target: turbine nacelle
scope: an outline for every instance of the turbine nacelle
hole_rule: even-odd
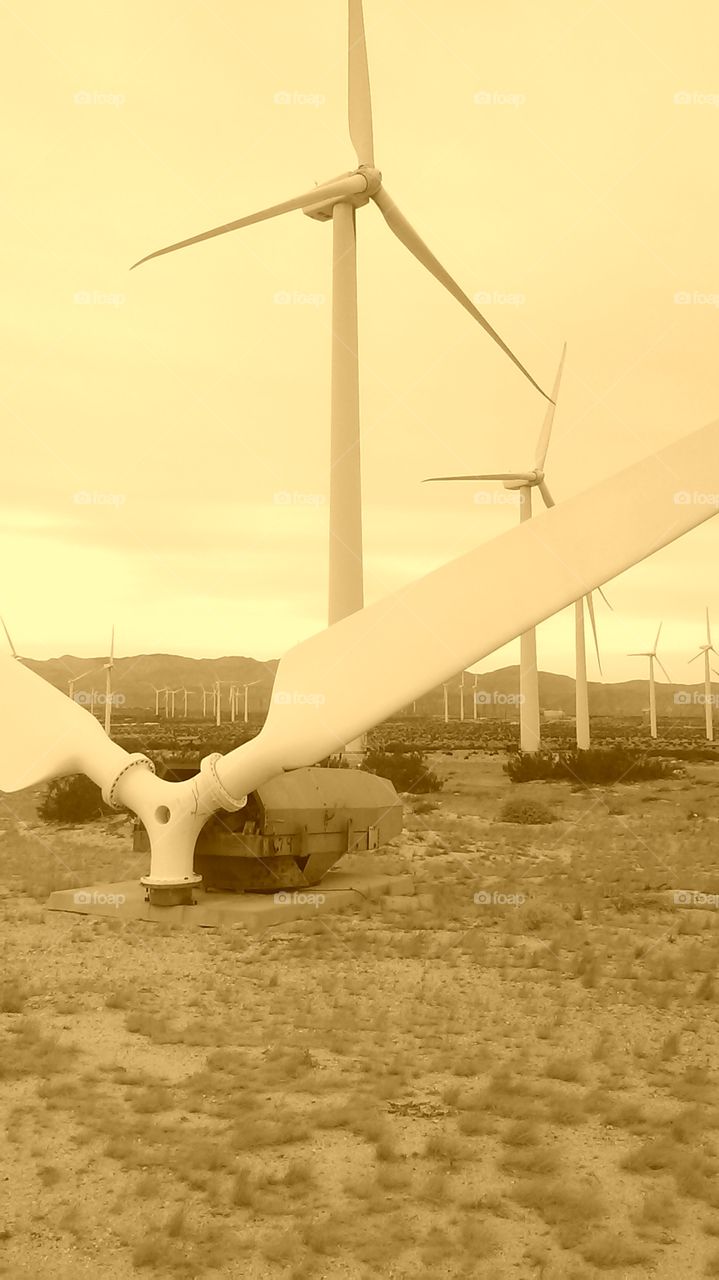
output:
[[[361,177],[365,182],[365,188],[343,195],[334,195],[328,199],[306,207],[302,211],[305,215],[319,221],[328,221],[332,219],[334,207],[338,204],[345,203],[351,204],[355,209],[368,204],[370,200],[380,189],[382,176],[380,171],[365,165],[360,165],[357,169],[337,176],[330,181],[334,184],[348,178]]]

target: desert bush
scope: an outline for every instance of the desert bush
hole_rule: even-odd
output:
[[[499,815],[498,821],[510,823],[536,825],[553,823],[557,820],[555,815],[543,803],[535,801],[518,799],[506,801]]]
[[[430,770],[423,754],[418,751],[388,751],[370,750],[365,754],[362,766],[364,771],[389,779],[394,785],[398,792],[409,792],[413,794],[422,794],[441,790],[442,783],[438,776]]]
[[[545,750],[535,753],[516,752],[511,755],[504,765],[504,770],[512,782],[523,782],[535,780],[560,780],[592,784],[628,783],[672,777],[676,770],[670,761],[646,754],[643,750],[620,745],[579,750],[553,751]]]
[[[114,812],[102,799],[101,789],[90,779],[83,775],[72,775],[51,781],[38,807],[38,816],[45,821],[63,823],[81,823],[91,821]]]

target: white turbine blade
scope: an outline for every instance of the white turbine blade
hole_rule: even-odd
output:
[[[546,399],[550,399],[515,355],[430,250],[401,212],[382,185],[372,197],[377,204],[390,228],[403,244],[473,317],[494,340],[531,383]]]
[[[98,721],[81,706],[21,663],[9,658],[1,658],[0,663],[0,703],[3,731],[0,741],[0,791],[16,791],[54,778],[83,772],[102,787],[109,784],[130,758],[127,752],[109,740]]]
[[[714,505],[676,502],[677,491],[719,491],[719,423],[714,423],[484,544],[386,598],[366,607],[292,649],[279,663],[266,723],[258,736],[217,763],[219,777],[231,795],[241,795],[283,770],[314,764],[420,696],[486,656],[716,514]]]
[[[489,480],[497,481],[504,480],[520,481],[524,480],[528,483],[536,478],[532,475],[526,475],[518,473],[491,473],[493,474],[445,476],[438,476],[426,478],[422,483],[444,481],[466,481]]]
[[[349,0],[348,107],[350,136],[360,165],[374,167],[374,151],[370,85],[362,4],[361,0]]]
[[[240,219],[225,224],[153,252],[134,263],[132,269],[152,259],[229,232],[296,210],[300,210],[323,201],[359,193],[367,189],[367,181],[360,175],[354,174],[320,186],[295,198]]]
[[[701,650],[691,658],[688,661],[688,663],[691,663],[697,659],[703,656],[703,650]]]
[[[4,619],[0,617],[0,623],[1,623],[11,651],[13,658],[17,658],[18,656],[4,620]]]
[[[591,592],[585,597],[593,634],[598,666],[601,675],[603,676],[597,629],[592,594]]]
[[[657,648],[660,634],[663,626],[663,620],[659,625],[654,644],[653,648],[653,652],[656,653]]]
[[[546,507],[551,508],[555,506],[555,503],[549,490],[545,482],[541,481],[538,486],[542,497]]]
[[[671,679],[668,673],[662,663],[660,659],[655,655],[655,659],[660,669],[663,673],[666,678],[668,683],[672,683]]]
[[[606,595],[600,586],[597,590],[607,606],[613,611],[613,607],[609,601]]]
[[[110,662],[109,666],[113,664],[114,656],[114,647],[115,629],[113,623],[111,634],[110,657]]]
[[[537,446],[535,465],[538,472],[543,470],[550,441],[554,417],[566,351],[566,341],[563,346],[560,360],[551,396],[552,403],[548,406]]]
[[[713,648],[710,629],[709,610],[708,606],[706,606],[706,623],[707,641],[707,645],[711,648]]]

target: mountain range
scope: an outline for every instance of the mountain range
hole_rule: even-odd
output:
[[[221,683],[223,721],[229,717],[229,686],[249,684],[248,703],[250,718],[256,719],[266,714],[278,660],[259,661],[246,656],[195,659],[169,653],[116,658],[113,676],[113,691],[122,697],[117,713],[154,716],[156,689],[188,689],[188,718],[198,718],[202,712],[202,687],[209,691],[217,680]],[[68,693],[68,680],[75,679],[75,700],[88,703],[93,689],[104,693],[106,657],[87,658],[66,655],[43,661],[23,659],[26,665],[56,687]],[[519,668],[515,665],[484,673],[477,677],[478,718],[518,719]],[[590,711],[593,716],[642,717],[648,705],[648,685],[645,679],[615,683],[589,682]],[[658,715],[702,718],[703,684],[679,685],[658,682],[656,686]],[[539,672],[540,704],[543,712],[573,716],[575,681],[570,676],[548,672]],[[416,701],[416,715],[443,716],[444,697],[441,685]],[[460,716],[459,674],[448,682],[449,717],[454,720]],[[471,719],[475,674],[465,673],[465,719]],[[184,700],[180,693],[176,698],[177,715],[182,711]],[[411,705],[402,714],[413,714]]]

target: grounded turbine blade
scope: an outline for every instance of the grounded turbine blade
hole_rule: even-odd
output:
[[[385,188],[382,185],[372,198],[380,209],[389,227],[403,244],[473,317],[494,340],[537,390],[549,401],[550,398],[467,296],[430,250],[401,212]]]
[[[259,735],[215,763],[219,780],[232,796],[240,796],[282,770],[314,764],[411,701],[447,681],[518,636],[718,513],[715,506],[696,504],[678,505],[673,499],[678,487],[691,491],[719,483],[719,421],[695,433],[523,523],[297,645],[279,662],[267,719]],[[310,691],[313,696],[295,697],[296,690]]]
[[[367,183],[361,174],[352,174],[338,180],[324,184],[302,195],[243,218],[230,222],[148,254],[133,265],[132,269],[150,260],[177,250],[274,217],[289,212],[306,208],[323,201],[358,194],[367,188]]]
[[[523,480],[527,482],[534,481],[535,477],[533,476],[515,473],[495,473],[491,474],[472,475],[452,476],[439,476],[426,478],[421,482],[454,481],[499,480],[509,480],[518,481]]]
[[[556,405],[560,386],[563,367],[566,351],[566,341],[563,346],[559,364],[551,396],[552,403],[548,406],[537,446],[535,465],[538,471],[543,470],[550,441]]]
[[[348,104],[350,136],[360,165],[374,166],[374,156],[371,97],[362,4],[362,0],[349,0]]]
[[[601,675],[603,676],[597,629],[592,594],[591,592],[585,597],[593,634],[598,666]]]

